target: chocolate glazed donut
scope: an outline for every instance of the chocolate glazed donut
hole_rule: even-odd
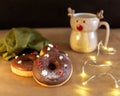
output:
[[[36,58],[36,54],[32,53],[30,54],[23,54],[19,56],[16,56],[11,62],[11,71],[17,75],[27,77],[32,77],[32,72],[33,62]]]
[[[60,86],[67,82],[70,78],[72,74],[73,70],[73,67],[71,61],[68,56],[68,54],[67,56],[64,52],[60,51],[50,51],[41,56],[37,59],[34,61],[33,70],[33,76],[35,80],[38,83],[43,86],[50,87],[55,87]]]

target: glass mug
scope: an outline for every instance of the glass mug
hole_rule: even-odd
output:
[[[101,21],[99,20],[103,18],[103,10],[102,10],[98,13],[97,14],[87,13],[75,13],[75,11],[70,8],[68,8],[68,16],[70,16],[70,23],[72,30],[70,37],[70,45],[73,50],[79,52],[87,53],[91,52],[95,50],[98,44],[97,35],[97,30],[100,26],[104,25],[106,29],[106,33],[104,47],[108,47],[107,46],[109,40],[110,28],[108,23],[104,21]]]

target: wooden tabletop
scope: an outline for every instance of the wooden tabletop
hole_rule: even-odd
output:
[[[35,81],[33,78],[26,78],[18,76],[17,76],[11,72],[10,65],[10,60],[9,62],[4,60],[1,57],[0,60],[0,96],[120,96],[120,88],[115,88],[115,79],[119,81],[120,79],[120,33],[120,29],[111,29],[110,38],[108,46],[111,47],[115,48],[117,50],[116,54],[112,55],[100,54],[98,59],[97,57],[98,62],[99,61],[104,62],[108,60],[112,62],[112,66],[110,67],[99,67],[88,65],[86,65],[85,70],[88,75],[89,76],[85,79],[84,79],[80,76],[81,70],[81,68],[83,64],[88,57],[92,55],[96,55],[97,51],[87,54],[79,53],[76,52],[71,49],[69,43],[69,38],[71,31],[71,29],[69,28],[38,28],[34,30],[37,30],[45,37],[55,44],[59,45],[60,49],[68,54],[73,64],[74,71],[73,72],[72,76],[68,82],[60,87],[50,88],[43,87],[37,83]],[[104,29],[99,29],[98,32],[98,37],[99,41],[102,40],[103,40],[104,43],[105,31]],[[82,84],[84,80],[88,80],[91,76],[95,76],[93,75],[98,76],[88,82],[88,84],[84,85],[82,85]],[[0,30],[0,38],[2,38],[8,31],[9,30]],[[109,74],[112,74],[113,78],[108,75],[98,75],[106,72],[108,71]],[[120,82],[118,82],[117,83],[120,87]]]

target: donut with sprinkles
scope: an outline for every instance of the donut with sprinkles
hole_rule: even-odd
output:
[[[16,56],[14,57],[16,58],[12,59],[11,64],[11,71],[15,74],[21,76],[28,77],[32,77],[32,72],[33,62],[36,58],[40,57],[34,53],[36,52],[33,52],[29,54],[21,54],[20,56]]]
[[[37,83],[43,86],[50,87],[55,87],[60,86],[64,84],[69,80],[71,76],[73,71],[73,67],[70,59],[68,56],[69,55],[61,51],[57,51],[52,49],[53,47],[52,48],[48,46],[45,48],[48,49],[47,52],[43,52],[46,54],[43,54],[38,58],[34,61],[33,68],[33,77]],[[53,51],[50,51],[51,50]]]

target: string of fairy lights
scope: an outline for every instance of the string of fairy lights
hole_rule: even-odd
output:
[[[97,53],[96,56],[89,56],[89,59],[85,60],[81,68],[81,77],[84,78],[88,75],[87,74],[85,70],[85,69],[87,66],[86,65],[88,64],[93,66],[102,67],[110,67],[111,70],[112,67],[112,62],[110,61],[105,61],[104,63],[100,64],[99,65],[96,58],[100,59],[98,57],[101,53],[104,54],[112,55],[116,53],[116,50],[113,48],[109,48],[104,46],[101,40],[98,45]],[[96,78],[97,77],[103,76],[106,75],[110,77],[114,82],[115,86],[115,88],[119,88],[120,86],[119,87],[120,80],[117,80],[113,74],[109,73],[109,71],[103,73],[99,73],[98,75],[93,75],[91,76],[86,80],[82,82],[82,85],[86,85],[88,83],[92,80]]]

